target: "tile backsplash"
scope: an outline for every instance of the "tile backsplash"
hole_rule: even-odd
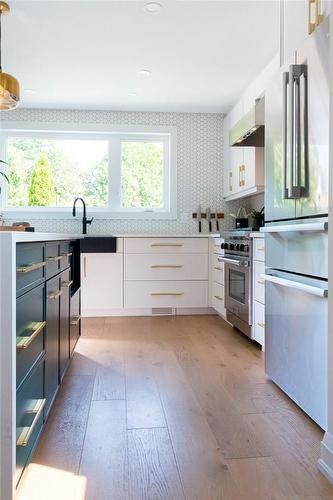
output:
[[[177,132],[177,220],[123,220],[101,219],[95,220],[89,231],[93,233],[161,233],[165,234],[178,233],[195,233],[198,229],[197,223],[192,219],[192,214],[200,203],[203,209],[210,207],[225,213],[225,218],[220,225],[220,230],[227,229],[233,226],[233,219],[229,216],[230,212],[235,212],[242,205],[251,208],[260,208],[264,204],[262,195],[242,201],[224,202],[223,197],[223,177],[222,173],[223,165],[223,114],[189,113],[169,113],[97,111],[46,109],[18,109],[14,111],[1,113],[4,121],[37,123],[39,127],[44,123],[70,124],[117,125],[176,126]],[[38,231],[76,233],[81,231],[81,221],[72,219],[32,219],[26,218]],[[207,224],[203,223],[203,231],[207,231]],[[14,221],[6,219],[6,223],[10,224]]]

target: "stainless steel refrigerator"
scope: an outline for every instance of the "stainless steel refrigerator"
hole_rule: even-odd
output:
[[[327,317],[328,269],[328,185],[329,163],[329,60],[328,19],[326,19],[295,54],[292,60],[282,68],[265,93],[265,185],[266,299],[266,374],[278,385],[314,420],[325,430],[327,419],[327,350],[328,322]]]

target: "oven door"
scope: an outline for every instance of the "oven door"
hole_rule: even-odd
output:
[[[225,306],[228,311],[248,325],[251,325],[251,309],[250,305],[251,299],[251,282],[250,263],[249,259],[221,257],[217,260],[224,263],[225,267]]]

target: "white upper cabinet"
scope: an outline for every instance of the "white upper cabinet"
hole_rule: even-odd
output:
[[[281,0],[281,45],[280,49],[281,65],[289,61],[292,61],[295,51],[301,48],[305,41],[329,13],[330,3],[328,0]]]
[[[264,188],[264,148],[247,146],[243,147],[235,146],[229,146],[229,134],[230,130],[250,109],[254,107],[256,99],[260,98],[264,96],[267,85],[278,70],[279,66],[279,55],[277,55],[258,76],[250,85],[230,112],[225,118],[224,123],[224,199],[231,200],[253,195],[262,192]]]

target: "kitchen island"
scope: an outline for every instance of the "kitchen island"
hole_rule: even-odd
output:
[[[3,232],[0,236],[0,361],[0,388],[1,392],[0,409],[0,498],[10,500],[14,498],[16,484],[36,444],[70,358],[70,320],[70,302],[75,299],[79,308],[79,293],[80,283],[75,283],[76,289],[72,289],[72,256],[71,243],[79,240],[83,236],[57,233]],[[78,335],[78,327],[72,334]]]

